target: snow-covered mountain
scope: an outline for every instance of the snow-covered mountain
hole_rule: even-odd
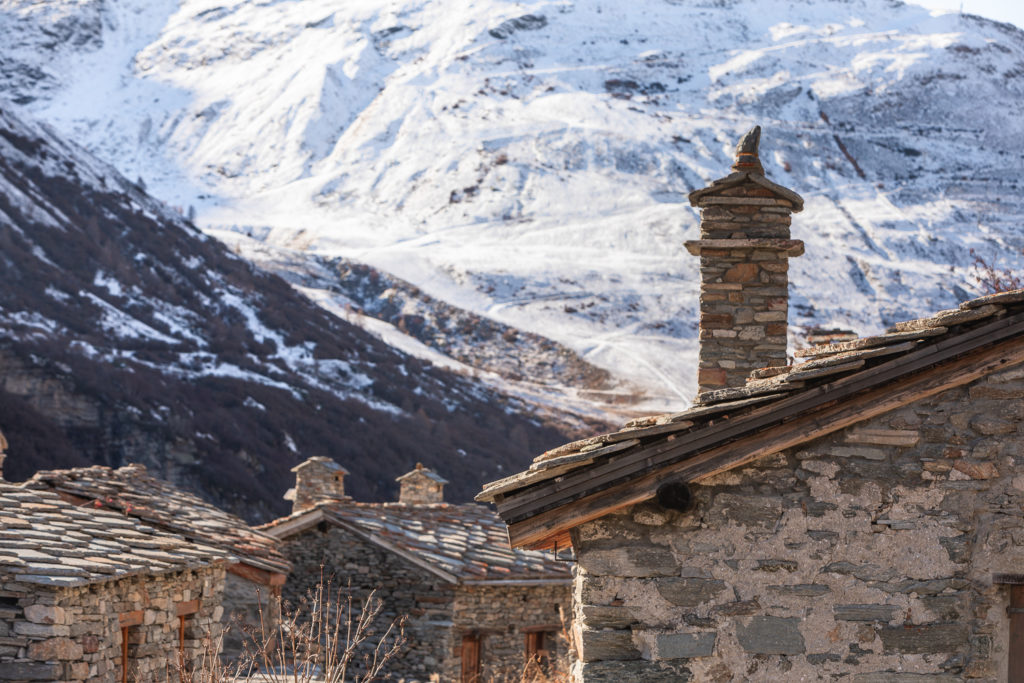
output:
[[[613,375],[642,385],[650,407],[684,404],[695,388],[696,263],[681,243],[696,236],[697,216],[684,200],[687,192],[726,172],[737,136],[755,122],[763,125],[762,152],[768,176],[807,198],[792,233],[807,242],[807,254],[792,264],[792,323],[876,331],[894,321],[952,305],[972,291],[969,248],[1003,266],[1022,266],[1020,178],[1024,172],[1024,33],[1013,27],[962,15],[932,16],[924,9],[889,0],[534,0],[360,0],[245,1],[239,0],[9,0],[0,6],[3,91],[23,109],[80,142],[217,235],[237,241],[237,249],[278,262],[346,258],[407,281],[427,295],[514,328],[552,338]]]
[[[348,492],[362,500],[392,499],[395,477],[421,460],[451,479],[450,500],[468,500],[486,481],[523,467],[532,454],[577,433],[565,420],[545,420],[530,403],[496,393],[479,382],[404,354],[310,301],[282,279],[258,270],[83,150],[44,128],[0,111],[0,415],[0,428],[11,444],[3,475],[15,481],[43,467],[142,462],[152,470],[256,521],[288,510],[280,496],[293,481],[289,468],[314,454],[335,457],[349,468]]]

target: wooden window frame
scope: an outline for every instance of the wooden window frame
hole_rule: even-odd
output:
[[[118,618],[122,641],[121,648],[121,683],[129,683],[129,636],[134,631],[143,623],[143,611],[142,609],[120,614]]]
[[[199,611],[200,603],[198,599],[176,603],[175,610],[176,615],[179,621],[178,634],[179,645],[178,650],[178,659],[179,671],[184,673],[185,669],[185,631],[186,619]]]

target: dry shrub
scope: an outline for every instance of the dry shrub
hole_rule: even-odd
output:
[[[972,267],[972,275],[985,294],[990,294],[1010,291],[1024,288],[1024,277],[1014,273],[1010,268],[998,268],[995,260],[989,261],[977,253],[974,249],[970,249],[969,253],[973,259]]]
[[[381,628],[378,622],[384,606],[374,590],[361,604],[354,601],[351,591],[344,587],[335,588],[330,580],[322,581],[294,608],[281,605],[279,596],[274,596],[281,618],[275,626],[267,627],[261,607],[257,627],[241,627],[246,635],[245,651],[238,662],[225,665],[217,655],[220,647],[209,638],[204,641],[205,651],[200,668],[191,672],[178,669],[180,680],[195,683],[232,683],[244,681],[259,683],[365,683],[386,679],[386,665],[399,654],[405,643],[404,627],[407,617],[403,615]]]

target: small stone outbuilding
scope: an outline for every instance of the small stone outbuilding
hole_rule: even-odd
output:
[[[50,492],[29,490],[0,481],[0,682],[31,681],[96,682],[178,680],[180,670],[195,671],[207,654],[214,651],[220,634],[221,600],[226,566],[234,559],[220,549],[198,544],[144,525],[138,519],[109,510],[77,507]]]
[[[985,296],[927,318],[898,323],[881,335],[796,349],[797,363],[787,357],[788,258],[801,255],[804,246],[789,236],[790,214],[802,208],[800,197],[766,179],[758,157],[758,128],[740,143],[732,174],[689,196],[702,213],[701,238],[686,245],[701,261],[699,394],[690,410],[631,421],[620,431],[565,445],[539,456],[528,471],[488,485],[478,499],[495,502],[514,546],[539,549],[571,545],[576,555],[573,633],[581,656],[574,669],[575,681],[848,681],[862,683],[974,680],[1024,681],[1024,403],[1024,290]]]
[[[521,672],[528,659],[537,659],[544,665],[564,651],[562,617],[570,605],[571,577],[567,566],[549,554],[509,549],[504,525],[491,510],[476,504],[455,505],[442,502],[444,479],[422,465],[398,479],[401,485],[400,503],[359,503],[344,495],[344,476],[331,464],[313,458],[296,468],[300,474],[294,494],[295,512],[260,528],[283,540],[282,550],[291,561],[294,569],[284,588],[285,599],[296,604],[325,577],[336,587],[351,585],[357,603],[375,589],[384,606],[383,622],[406,614],[406,645],[400,657],[390,663],[387,670],[395,680],[481,683]],[[306,485],[326,496],[321,502],[304,490]],[[317,481],[317,471],[326,481]]]
[[[133,464],[115,469],[98,466],[38,472],[21,485],[27,489],[52,491],[73,505],[112,510],[135,518],[152,527],[179,535],[190,541],[220,549],[236,559],[227,566],[223,603],[223,621],[226,628],[223,638],[222,653],[231,660],[240,656],[248,638],[242,629],[254,628],[262,622],[270,632],[277,622],[277,599],[290,568],[289,562],[280,552],[278,539],[253,529],[243,520],[196,496],[150,474],[142,464]]]

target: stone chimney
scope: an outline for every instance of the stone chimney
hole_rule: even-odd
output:
[[[698,394],[717,389],[743,386],[751,371],[764,367],[787,365],[788,299],[788,258],[803,254],[803,242],[790,239],[791,214],[803,210],[803,200],[798,194],[766,179],[759,157],[760,126],[756,126],[744,135],[737,146],[732,173],[689,195],[690,204],[701,209],[700,239],[686,242],[689,253],[700,257],[701,282],[700,299]]]
[[[309,458],[290,470],[296,474],[296,486],[285,494],[285,499],[293,501],[292,514],[315,506],[320,503],[347,500],[348,498],[344,493],[344,478],[348,471],[330,458],[318,456]]]
[[[2,432],[0,432],[0,481],[4,481],[3,470],[3,464],[6,457],[6,453],[5,452],[8,446],[8,444]]]
[[[417,463],[415,469],[395,479],[400,483],[399,503],[413,505],[443,504],[443,486],[449,482],[441,477],[432,470],[424,467],[421,463]]]

